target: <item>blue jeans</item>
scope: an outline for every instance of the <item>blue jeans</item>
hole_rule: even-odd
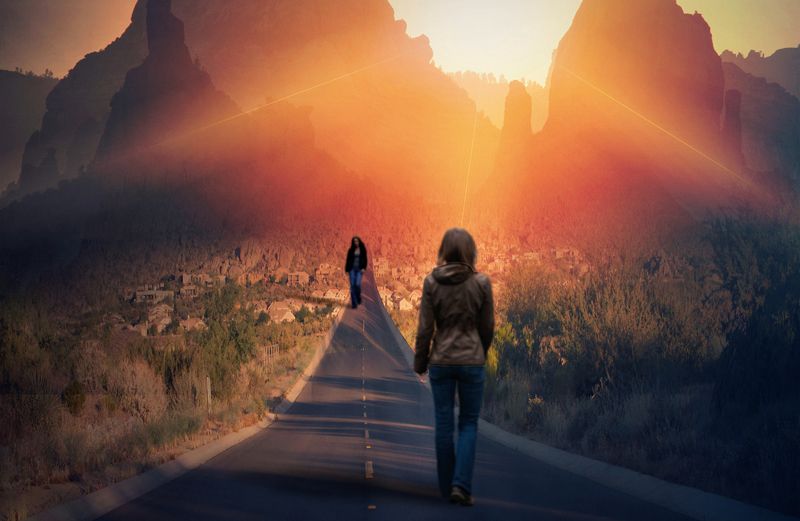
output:
[[[435,410],[435,437],[438,480],[441,493],[445,497],[449,496],[452,486],[458,486],[466,492],[471,494],[479,415],[481,406],[485,374],[483,366],[456,366],[430,365],[429,370],[429,377],[433,394]],[[458,393],[460,407],[459,414],[457,448],[454,443],[454,405],[456,389]]]
[[[350,282],[350,286],[351,304],[354,308],[360,303],[361,299],[361,283],[363,274],[361,270],[352,270],[349,272]]]

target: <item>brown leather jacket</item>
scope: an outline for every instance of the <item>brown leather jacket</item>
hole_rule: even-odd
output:
[[[420,374],[424,373],[429,365],[483,365],[494,334],[494,310],[491,283],[487,276],[477,272],[467,263],[447,263],[436,268],[424,280],[415,350],[414,371]]]

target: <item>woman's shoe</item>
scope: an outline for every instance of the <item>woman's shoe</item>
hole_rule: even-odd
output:
[[[474,502],[472,496],[466,492],[459,486],[453,486],[451,490],[450,497],[450,502],[459,504],[463,506],[473,506]]]

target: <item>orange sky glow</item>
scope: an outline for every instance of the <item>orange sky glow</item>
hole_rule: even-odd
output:
[[[410,35],[426,34],[430,38],[436,62],[446,71],[469,70],[502,74],[509,78],[524,78],[544,82],[549,68],[553,51],[570,24],[581,0],[497,0],[490,2],[483,0],[390,0],[398,17],[407,20]],[[31,0],[25,4],[13,3],[2,5],[5,21],[0,24],[0,68],[12,69],[17,67],[41,73],[47,67],[61,77],[86,53],[101,49],[121,33],[128,22],[134,0],[73,0],[69,2],[58,0]],[[800,16],[800,2],[792,0],[678,0],[686,12],[700,11],[712,27],[717,51],[728,49],[745,53],[754,48],[769,54],[782,47],[793,47],[800,43],[800,32],[796,23]],[[18,5],[34,6],[26,11]]]

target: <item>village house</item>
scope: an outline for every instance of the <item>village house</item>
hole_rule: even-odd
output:
[[[194,331],[205,330],[207,327],[205,323],[202,319],[189,317],[189,318],[180,321],[180,325],[183,330],[188,331]]]
[[[391,300],[394,304],[395,309],[400,300],[404,298],[405,292],[406,291],[400,292],[402,291],[394,291],[391,296]]]
[[[171,298],[174,298],[174,291],[169,290],[153,289],[141,288],[136,290],[134,299],[136,303],[159,303]]]
[[[172,322],[172,317],[173,307],[167,304],[158,304],[148,311],[148,328],[154,326],[159,334]]]
[[[271,321],[276,323],[293,322],[295,321],[295,317],[286,301],[276,301],[271,304],[268,309],[268,313]]]
[[[407,297],[413,306],[417,306],[421,301],[422,295],[422,291],[418,289],[414,289]]]
[[[339,275],[339,271],[330,264],[326,263],[321,263],[314,272],[314,279],[317,284],[324,285],[330,285],[335,283]]]
[[[531,251],[523,254],[523,258],[526,260],[532,261],[535,263],[541,263],[542,260],[542,256],[541,252],[535,251]]]
[[[319,290],[314,290],[311,294],[312,299],[313,298],[320,299],[324,299],[325,297],[325,292],[322,290],[317,289]]]
[[[386,276],[390,274],[390,269],[388,260],[385,258],[377,258],[373,263],[373,271],[376,277]]]
[[[307,286],[309,283],[310,277],[308,273],[301,271],[296,271],[288,274],[287,285],[296,287],[303,286]]]
[[[194,298],[198,296],[200,292],[199,288],[193,284],[186,284],[180,288],[179,293],[180,297],[185,298]]]
[[[397,303],[397,309],[401,311],[409,311],[413,310],[413,305],[405,298],[401,298]]]
[[[262,312],[263,313],[268,313],[269,305],[266,301],[260,300],[262,301],[255,301],[250,303],[253,313],[256,318],[260,316]]]
[[[196,285],[209,287],[214,285],[214,282],[211,276],[205,273],[200,273],[196,274],[192,274],[191,278],[191,282]]]
[[[379,287],[378,292],[381,300],[386,308],[393,306],[392,299],[392,291],[385,287]]]

